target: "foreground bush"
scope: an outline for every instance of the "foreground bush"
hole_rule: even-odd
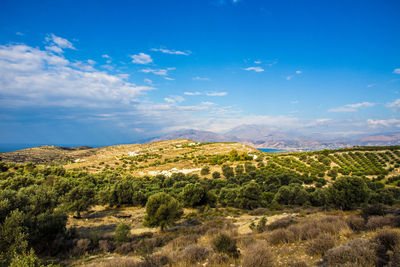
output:
[[[274,266],[274,256],[272,252],[268,247],[266,243],[267,242],[262,242],[260,241],[248,247],[245,251],[243,255],[243,259],[242,266],[245,267],[270,267]]]
[[[332,235],[326,234],[322,234],[315,239],[310,242],[307,247],[307,253],[311,255],[324,255],[326,251],[334,247],[335,243],[335,240]]]
[[[236,242],[237,241],[226,234],[218,234],[212,241],[213,249],[218,253],[223,253],[235,258],[239,257],[239,252],[237,248]]]
[[[130,229],[129,225],[128,225],[124,223],[120,223],[119,225],[118,223],[117,229],[116,227],[114,238],[116,242],[128,242],[130,237]]]
[[[159,193],[151,196],[148,200],[146,207],[146,215],[143,223],[145,226],[154,227],[160,226],[162,231],[168,226],[172,225],[182,216],[183,212],[181,207],[176,199],[165,193]]]

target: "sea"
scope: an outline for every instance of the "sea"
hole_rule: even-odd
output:
[[[272,153],[277,152],[282,152],[287,150],[280,149],[264,148],[259,148],[257,149],[263,152],[268,152]]]

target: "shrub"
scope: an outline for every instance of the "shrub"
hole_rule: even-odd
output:
[[[108,240],[99,240],[99,248],[103,253],[107,253],[112,252],[113,248],[113,243]]]
[[[39,267],[44,266],[40,264],[40,260],[39,259],[35,254],[32,248],[29,253],[23,253],[22,255],[16,254],[12,260],[10,265],[8,266],[13,267]]]
[[[116,227],[114,238],[116,242],[128,242],[130,237],[130,229],[129,225],[128,225],[124,223],[120,223],[119,225],[118,223],[117,229]]]
[[[220,174],[218,171],[216,171],[212,173],[212,177],[213,179],[217,179],[220,178],[221,175]]]
[[[147,226],[154,227],[160,226],[162,231],[168,226],[173,224],[181,217],[183,213],[182,209],[179,204],[177,200],[165,193],[159,193],[151,196],[148,200],[146,207],[146,215],[143,224]]]
[[[374,264],[376,259],[375,252],[375,247],[368,240],[364,239],[356,239],[349,242],[345,245],[330,249],[325,254],[323,258],[321,266],[327,267],[334,266],[375,266]]]
[[[327,234],[324,234],[320,235],[315,239],[310,242],[307,247],[307,253],[311,255],[324,255],[326,251],[334,247],[335,243],[335,239],[331,235]]]
[[[218,235],[212,240],[213,249],[218,253],[223,253],[235,258],[239,257],[239,252],[236,245],[236,240],[232,238],[226,234],[223,233]]]
[[[210,173],[210,169],[209,166],[204,166],[201,170],[201,175],[208,175]]]
[[[76,255],[85,255],[87,252],[90,246],[91,242],[89,239],[78,239],[75,246],[73,249],[73,254]]]
[[[268,229],[271,230],[273,230],[281,228],[286,228],[290,225],[296,223],[296,222],[292,216],[287,216],[282,218],[281,218],[272,222],[268,225]]]
[[[392,221],[391,217],[387,216],[372,216],[370,217],[369,217],[366,227],[367,229],[374,230],[378,228],[383,228],[384,226],[388,226],[392,225]]]
[[[120,243],[116,246],[115,251],[116,253],[124,255],[129,253],[133,251],[133,248],[131,243],[127,242],[125,243]]]
[[[180,252],[180,259],[183,261],[187,263],[193,264],[198,262],[206,260],[209,254],[210,254],[210,250],[207,248],[200,246],[189,246],[184,249],[184,250]]]
[[[254,244],[246,249],[244,253],[243,258],[242,266],[245,267],[251,267],[255,266],[260,267],[269,267],[274,266],[274,256],[270,249],[267,246],[265,242],[261,242],[259,241]]]
[[[180,236],[172,241],[173,250],[181,247],[187,247],[196,243],[197,243],[198,239],[199,239],[199,235],[195,234],[190,234],[186,235]]]
[[[365,222],[363,218],[359,216],[352,215],[347,218],[346,217],[346,222],[349,227],[354,231],[358,232],[364,230],[365,226]]]
[[[272,245],[276,245],[282,243],[286,243],[293,242],[295,239],[294,233],[286,229],[278,229],[268,233],[267,238],[267,239]]]
[[[265,231],[266,231],[267,227],[266,225],[267,221],[266,217],[262,217],[259,221],[257,225],[254,224],[254,222],[250,225],[250,229],[259,233],[261,233]]]
[[[387,265],[390,259],[390,256],[400,244],[400,233],[394,230],[390,229],[381,229],[375,236],[373,240],[377,245],[377,249],[376,249],[378,260],[378,265],[381,266]]]

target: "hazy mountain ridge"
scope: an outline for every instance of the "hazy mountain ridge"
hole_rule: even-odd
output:
[[[323,135],[301,135],[274,130],[271,130],[264,126],[256,125],[240,125],[223,134],[216,133],[209,131],[202,131],[191,129],[182,130],[170,133],[159,137],[152,141],[179,139],[188,139],[200,142],[240,142],[258,148],[272,148],[279,149],[302,150],[316,150],[330,148],[336,148],[356,146],[381,146],[396,145],[400,144],[400,133],[392,133],[360,136],[329,138]]]

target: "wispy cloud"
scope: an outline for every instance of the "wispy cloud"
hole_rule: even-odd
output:
[[[400,110],[400,99],[397,99],[394,101],[386,104],[386,106],[396,111]]]
[[[16,32],[15,34],[18,36],[24,36],[25,34],[21,32]]]
[[[301,70],[297,70],[296,73],[297,74],[301,74],[303,72]]]
[[[148,68],[140,70],[140,72],[147,73],[152,73],[156,75],[162,76],[166,76],[168,75],[168,71],[174,70],[177,68],[173,67],[168,67],[170,68],[160,69],[156,69]]]
[[[184,92],[184,95],[193,96],[197,96],[203,94],[200,92]]]
[[[154,48],[150,50],[152,51],[161,52],[165,54],[178,55],[182,55],[187,56],[191,54],[191,51],[185,51],[173,50],[161,48],[157,49],[158,48]]]
[[[249,67],[244,69],[244,70],[249,71],[259,72],[263,72],[265,70],[261,67],[257,66],[255,67]]]
[[[177,103],[177,102],[179,103],[184,101],[184,98],[181,96],[171,95],[173,96],[171,96],[164,98],[165,101],[169,103]]]
[[[225,96],[229,93],[225,92],[207,92],[206,95],[209,96]]]
[[[153,62],[153,60],[150,55],[143,53],[138,53],[140,54],[129,56],[132,58],[132,62],[138,64],[148,64]]]
[[[209,78],[205,77],[201,77],[197,76],[192,78],[194,79],[193,80],[205,81],[209,81]]]
[[[379,119],[376,120],[372,119],[368,119],[367,122],[368,125],[373,128],[382,127],[400,127],[400,120],[396,119],[392,118],[394,119],[383,119],[379,120]]]
[[[64,38],[59,37],[53,34],[50,34],[46,36],[45,40],[55,46],[57,46],[62,49],[68,48],[69,49],[76,49],[71,42]]]
[[[297,70],[295,71],[295,75],[291,75],[286,76],[285,79],[289,81],[290,80],[294,78],[296,74],[297,75],[299,75],[303,73],[301,70]]]
[[[400,68],[397,68],[393,70],[393,73],[398,74],[400,74]]]
[[[341,107],[333,108],[327,111],[330,112],[354,112],[358,111],[359,108],[371,107],[375,105],[374,103],[366,102],[362,102],[360,103],[352,104],[348,104]]]

